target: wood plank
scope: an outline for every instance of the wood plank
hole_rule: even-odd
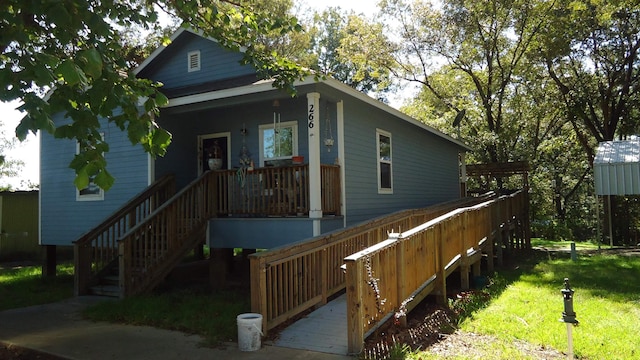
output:
[[[347,340],[347,324],[344,322],[347,317],[347,295],[345,294],[328,303],[324,306],[306,316],[285,329],[280,333],[278,339],[274,341],[274,345],[283,347],[308,350],[336,354],[345,355],[348,353]]]

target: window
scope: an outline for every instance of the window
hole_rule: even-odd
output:
[[[89,184],[86,188],[82,189],[76,189],[76,201],[100,201],[104,200],[104,190],[99,187],[94,181],[94,177],[90,177]],[[79,154],[80,148],[80,144],[76,142],[76,154]],[[103,136],[103,134],[100,135]]]
[[[200,52],[201,51],[197,50],[196,51],[192,51],[188,52],[188,72],[191,72],[200,70],[201,66],[200,56]]]
[[[273,165],[278,165],[280,161],[290,159],[294,156],[298,155],[298,136],[297,132],[298,128],[297,121],[286,122],[262,125],[259,127],[260,141],[262,145],[260,149],[260,158],[261,162],[264,166]]]
[[[377,152],[378,156],[377,164],[378,180],[378,192],[380,193],[389,194],[393,192],[392,169],[392,147],[391,134],[383,130],[377,129],[376,132]]]

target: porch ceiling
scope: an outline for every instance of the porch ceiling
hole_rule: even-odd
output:
[[[203,92],[200,92],[189,95],[170,97],[170,102],[168,106],[163,108],[163,112],[169,114],[173,114],[210,109],[230,107],[239,105],[252,104],[263,102],[270,102],[277,99],[281,100],[286,99],[291,99],[291,95],[280,89],[273,88],[272,83],[268,81],[254,81],[247,85],[231,88],[224,88],[217,90],[212,89],[217,86],[220,87],[224,84],[206,84],[199,86],[200,90],[209,89]],[[296,86],[298,99],[302,98],[306,93],[316,91],[319,83],[305,84],[307,83]],[[242,79],[229,80],[224,85],[234,82],[238,83],[242,81],[249,82],[248,78]],[[175,94],[182,92],[186,93],[195,89],[174,90]]]

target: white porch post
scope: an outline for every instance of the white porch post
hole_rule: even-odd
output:
[[[341,213],[343,217],[343,227],[346,227],[347,220],[346,197],[346,188],[345,171],[346,167],[344,145],[344,103],[341,99],[336,105],[337,128],[338,148],[338,156],[340,168],[340,175],[341,197]]]
[[[459,154],[460,179],[460,197],[462,198],[466,197],[467,193],[467,189],[466,185],[467,181],[466,164],[466,152],[464,151],[460,151]]]
[[[309,172],[310,206],[309,217],[313,219],[321,219],[323,215],[321,197],[321,180],[320,157],[320,118],[319,105],[320,93],[313,92],[307,94],[308,104],[307,112],[308,128],[308,142],[309,164]],[[320,235],[320,221],[314,221],[313,231],[315,236]]]

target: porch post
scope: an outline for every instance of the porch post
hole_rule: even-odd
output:
[[[307,94],[308,104],[307,114],[308,126],[308,143],[309,165],[309,172],[310,206],[309,217],[313,219],[322,219],[321,184],[320,151],[320,123],[318,120],[320,117],[319,104],[320,94],[316,92]],[[319,235],[320,231],[319,222],[314,222],[314,229],[313,227],[314,236]]]
[[[342,100],[339,100],[336,105],[337,115],[336,113],[337,121],[337,126],[338,152],[338,156],[340,168],[340,180],[341,192],[340,190],[341,198],[341,213],[340,213],[343,217],[343,227],[347,226],[346,192],[346,185],[345,174],[346,164],[345,160],[344,139],[344,104]]]
[[[460,197],[463,198],[467,196],[467,189],[466,185],[467,181],[466,166],[466,152],[462,150],[459,154],[460,179]]]

